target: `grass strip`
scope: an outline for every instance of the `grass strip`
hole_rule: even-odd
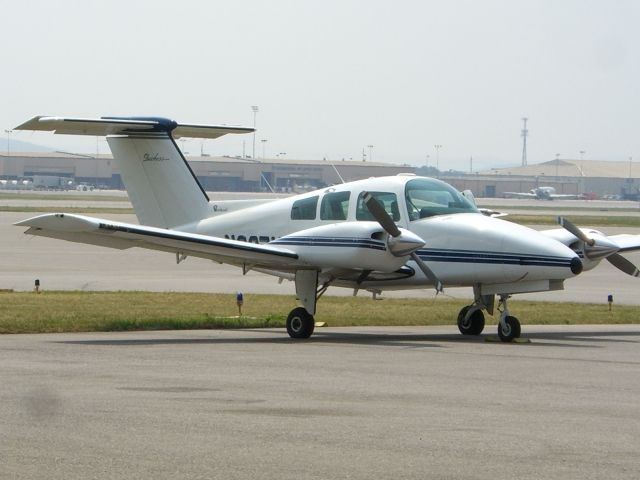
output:
[[[509,211],[513,210],[517,211],[522,210],[547,211],[551,212],[561,210],[567,210],[579,212],[601,212],[605,214],[608,212],[640,212],[640,207],[600,207],[572,205],[554,205],[548,206],[526,205],[478,205],[479,207],[493,209],[503,211]]]
[[[46,291],[39,294],[28,292],[0,292],[0,333],[34,333],[190,329],[208,329],[284,327],[287,313],[297,305],[293,296],[246,294],[242,317],[238,317],[234,294],[181,293],[175,292],[78,292]],[[376,326],[455,325],[457,313],[468,301],[425,295],[425,299],[387,299],[375,301],[368,297],[322,297],[315,320],[327,322],[328,326]],[[607,304],[550,303],[512,300],[509,309],[524,324],[621,324],[640,323],[637,306],[617,306],[609,313]],[[496,323],[496,318],[487,316],[487,324]]]
[[[574,214],[570,215],[564,215],[579,226],[608,227],[629,227],[636,228],[640,227],[640,217],[626,216],[605,216],[577,215]],[[537,215],[509,214],[501,219],[524,225],[554,225],[561,228],[557,223],[557,216],[549,215]]]

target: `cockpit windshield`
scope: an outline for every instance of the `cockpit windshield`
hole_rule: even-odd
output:
[[[478,211],[474,205],[458,191],[446,183],[435,179],[418,178],[408,181],[405,187],[405,195],[409,218],[411,221],[432,216],[459,213],[477,213]]]

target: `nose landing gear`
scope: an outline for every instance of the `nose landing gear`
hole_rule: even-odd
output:
[[[519,321],[516,317],[509,315],[509,312],[507,302],[509,295],[501,295],[498,306],[498,310],[500,313],[500,320],[498,324],[498,337],[504,342],[510,342],[514,339],[520,337],[521,331],[521,326]]]
[[[458,314],[457,323],[460,332],[464,335],[480,335],[484,328],[485,324],[485,320],[483,310],[487,310],[489,314],[493,315],[494,309],[494,295],[480,295],[479,288],[474,287],[476,299],[473,304],[463,307]],[[507,302],[511,295],[505,294],[501,294],[499,298],[497,309],[500,314],[500,319],[498,323],[498,335],[501,341],[506,342],[510,342],[520,337],[521,331],[520,321],[515,317],[509,314]]]

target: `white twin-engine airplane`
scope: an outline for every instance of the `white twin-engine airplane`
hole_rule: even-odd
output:
[[[444,287],[473,286],[475,300],[459,312],[457,324],[462,334],[479,335],[484,327],[484,309],[492,316],[495,308],[501,313],[497,332],[504,342],[520,336],[520,322],[510,314],[506,301],[512,294],[563,289],[563,281],[593,268],[605,258],[628,275],[639,277],[638,269],[618,253],[640,249],[640,234],[607,236],[595,230],[580,229],[565,219],[558,219],[563,228],[540,232],[480,213],[474,202],[444,182],[435,179],[403,175],[350,182],[283,199],[256,201],[210,201],[174,141],[181,137],[216,138],[226,134],[253,132],[251,128],[180,124],[164,118],[120,118],[82,119],[37,116],[16,129],[52,131],[59,134],[105,135],[140,223],[136,225],[64,213],[42,215],[16,223],[29,229],[24,233],[120,249],[138,247],[174,253],[178,263],[189,256],[199,257],[293,280],[301,307],[293,309],[286,320],[288,334],[293,338],[308,338],[313,334],[317,299],[331,286],[374,291],[433,287],[440,292]]]
[[[584,195],[574,194],[557,194],[554,187],[547,186],[543,186],[532,189],[528,192],[504,192],[503,194],[504,198],[528,199],[547,200],[574,200],[583,199]]]

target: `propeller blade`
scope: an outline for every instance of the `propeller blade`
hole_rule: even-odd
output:
[[[417,254],[416,252],[411,253],[411,257],[417,264],[422,271],[427,277],[435,286],[437,294],[443,292],[443,284],[435,274],[425,263]]]
[[[561,216],[556,218],[560,225],[571,233],[579,239],[586,243],[587,245],[592,246],[595,244],[595,240],[589,237],[583,232],[574,224],[567,219]]]
[[[365,192],[364,197],[364,202],[367,207],[373,216],[388,234],[396,238],[402,234],[390,216],[379,201],[374,198],[369,192]]]
[[[634,264],[618,253],[615,253],[605,258],[610,262],[610,263],[620,270],[629,275],[636,277],[640,277],[640,271]]]

